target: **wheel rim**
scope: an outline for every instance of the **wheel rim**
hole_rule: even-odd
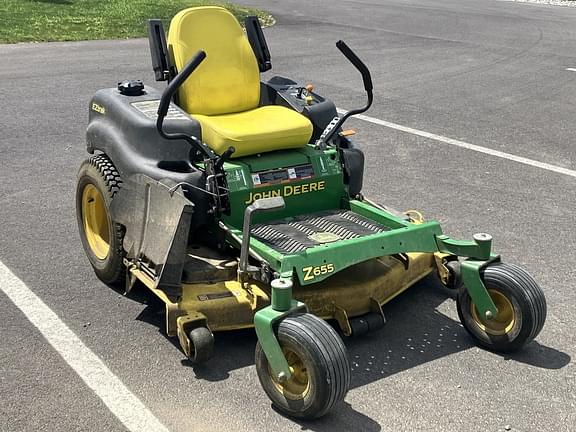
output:
[[[494,318],[490,320],[482,318],[475,305],[472,302],[471,307],[472,316],[477,325],[485,332],[492,335],[503,335],[509,333],[514,326],[516,321],[515,312],[512,302],[502,293],[493,289],[489,289],[488,292],[498,310],[498,314]]]
[[[84,232],[89,246],[94,255],[99,259],[103,260],[108,256],[110,248],[109,241],[109,224],[107,212],[103,197],[99,190],[93,184],[89,184],[84,187],[82,198],[82,212]]]
[[[269,372],[272,377],[273,382],[278,391],[284,395],[287,399],[300,400],[304,398],[308,393],[310,389],[310,381],[306,365],[298,355],[294,351],[284,348],[283,351],[289,366],[290,371],[292,375],[288,381],[281,383],[275,376],[271,369],[269,367]]]

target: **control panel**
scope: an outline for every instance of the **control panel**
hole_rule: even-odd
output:
[[[279,169],[275,170],[252,173],[252,180],[255,187],[261,187],[303,180],[314,178],[314,171],[311,164],[301,165],[292,167]]]
[[[304,86],[300,85],[293,81],[282,77],[274,77],[264,84],[264,100],[269,100],[269,103],[286,106],[293,109],[309,118],[312,123],[314,128],[311,142],[315,142],[329,123],[338,115],[334,103],[314,92],[314,86],[308,84]]]

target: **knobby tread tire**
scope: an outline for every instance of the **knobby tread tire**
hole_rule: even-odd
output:
[[[122,178],[111,160],[104,154],[99,154],[90,157],[82,163],[78,175],[77,204],[77,218],[83,245],[96,274],[103,282],[112,286],[119,286],[125,282],[125,268],[123,261],[125,254],[123,247],[124,230],[123,226],[110,220],[111,229],[110,236],[110,249],[109,256],[103,261],[94,256],[89,247],[85,238],[81,210],[81,199],[82,187],[89,183],[94,184],[102,194],[108,211],[112,200],[122,187]]]

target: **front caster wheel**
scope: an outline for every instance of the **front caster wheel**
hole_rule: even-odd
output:
[[[457,297],[457,308],[460,321],[478,345],[492,351],[507,352],[518,350],[537,336],[543,327],[546,316],[546,302],[543,291],[530,275],[518,266],[501,263],[494,263],[481,270],[481,275],[487,290],[498,310],[497,316],[490,320],[481,316],[465,288],[461,288]]]
[[[205,362],[211,358],[212,356],[214,341],[214,337],[211,331],[205,327],[198,327],[191,330],[188,334],[190,342],[190,354],[189,359],[194,364],[199,364]]]
[[[348,390],[350,382],[350,367],[345,346],[335,330],[318,317],[310,314],[300,314],[285,318],[278,324],[277,337],[292,372],[292,376],[287,382],[280,382],[271,369],[259,342],[256,347],[255,358],[256,368],[261,385],[277,409],[290,416],[308,419],[320,417],[328,412],[333,405],[343,400]]]

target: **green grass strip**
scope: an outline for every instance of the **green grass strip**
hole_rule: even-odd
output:
[[[150,18],[159,18],[164,20],[166,26],[171,18],[179,11],[188,7],[210,5],[224,6],[242,22],[247,15],[257,15],[264,24],[271,24],[274,18],[262,11],[228,3],[199,0],[0,0],[0,43],[62,41],[133,38],[146,36],[146,21]]]

